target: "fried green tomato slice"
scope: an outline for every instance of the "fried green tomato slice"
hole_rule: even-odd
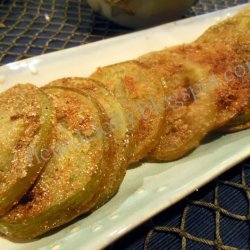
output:
[[[148,54],[139,58],[140,62],[145,64],[153,69],[156,74],[160,74],[165,83],[165,93],[168,106],[166,113],[165,125],[159,143],[149,157],[154,160],[165,161],[175,160],[185,155],[198,146],[206,135],[213,130],[224,125],[238,114],[246,105],[245,91],[240,92],[231,85],[228,87],[221,74],[219,66],[220,60],[224,59],[224,54],[216,55],[220,52],[219,47],[215,50],[212,48],[192,47],[192,45],[186,45]],[[206,62],[207,58],[214,59],[215,63]]]
[[[38,153],[45,148],[50,147],[53,136],[53,129],[55,121],[55,113],[51,101],[45,93],[29,83],[22,85],[18,85],[0,94],[0,134],[1,138],[0,145],[1,149],[0,154],[0,215],[6,213],[14,204],[18,202],[27,191],[36,179],[47,161],[38,161],[35,155],[30,152],[33,150]]]
[[[148,67],[136,61],[129,61],[100,68],[90,76],[92,78],[101,81],[116,97],[122,105],[130,122],[130,130],[132,134],[132,143],[134,148],[130,156],[129,163],[133,163],[142,159],[154,148],[157,143],[159,135],[163,125],[165,112],[163,107],[164,105],[164,91],[161,80],[157,75],[153,74]]]
[[[74,91],[58,88],[49,88],[45,90],[53,99],[56,110],[58,122],[56,126],[56,143],[52,149],[47,149],[47,151],[52,151],[52,156],[34,186],[20,202],[0,220],[0,232],[10,239],[31,239],[41,235],[51,229],[64,224],[70,221],[83,213],[87,212],[85,208],[90,208],[89,203],[93,205],[93,199],[99,196],[100,189],[102,189],[103,168],[105,168],[106,160],[104,153],[108,138],[102,130],[102,125],[99,110],[95,104],[87,97]],[[40,158],[47,158],[46,154],[41,154]]]
[[[214,78],[216,82],[225,84],[219,85],[214,94],[217,99],[217,108],[214,114],[216,121],[215,127],[220,128],[227,125],[231,121],[232,121],[246,112],[247,114],[250,103],[250,83],[245,81],[246,78],[244,74],[240,77],[234,74],[228,74],[229,69],[235,68],[235,66],[243,64],[242,57],[238,53],[231,45],[230,43],[226,44],[223,42],[218,42],[215,44],[201,43],[181,46],[176,49],[176,52],[182,55],[187,60],[193,61],[203,67],[207,68],[210,77]]]
[[[106,183],[105,182],[106,189],[102,192],[103,199],[99,199],[98,206],[104,203],[114,195],[119,189],[121,183],[124,178],[127,169],[128,159],[131,149],[129,130],[129,125],[124,110],[119,102],[111,92],[107,90],[103,84],[97,81],[91,79],[85,78],[76,77],[74,78],[65,78],[53,81],[47,86],[60,86],[73,88],[80,92],[81,91],[95,99],[103,108],[109,119],[112,133],[114,138],[114,142],[111,148],[109,155],[109,169],[107,170]]]
[[[159,74],[164,82],[165,92],[165,108],[166,112],[164,124],[164,129],[161,131],[161,135],[158,144],[148,157],[150,160],[165,161],[170,161],[175,160],[185,155],[200,144],[201,141],[211,128],[214,121],[211,119],[213,111],[212,101],[211,96],[199,92],[199,83],[203,81],[207,75],[207,71],[203,69],[196,64],[186,60],[174,51],[164,50],[165,51],[153,52],[139,58],[138,60],[150,67],[155,74]]]
[[[206,31],[195,43],[208,43],[210,44],[223,42],[231,46],[237,56],[238,60],[237,64],[232,67],[228,67],[227,71],[225,73],[229,81],[234,78],[238,78],[242,84],[249,88],[250,84],[250,39],[249,41],[250,33],[249,34],[250,26],[250,8],[246,8],[238,13],[237,15],[230,18],[213,26]],[[249,103],[248,107],[243,114],[241,114],[230,122],[230,123],[219,131],[226,132],[234,132],[245,129],[250,128],[250,91],[248,92],[249,98]]]

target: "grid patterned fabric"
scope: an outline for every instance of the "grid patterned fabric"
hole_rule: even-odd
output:
[[[220,177],[186,199],[166,210],[127,235],[108,248],[111,249],[163,249],[174,250],[183,249],[187,250],[226,249],[231,250],[235,249],[246,250],[250,249],[250,159]],[[132,31],[117,25],[94,13],[85,1],[77,0],[0,0],[0,65],[49,52],[84,44],[130,32]],[[188,11],[185,16],[197,15],[240,4],[250,2],[247,0],[201,0]]]
[[[0,64],[6,64],[18,60],[50,52],[72,47],[79,45],[88,43],[129,32],[130,30],[120,27],[108,21],[104,18],[94,13],[85,1],[79,1],[75,0],[71,1],[66,0],[64,1],[49,0],[39,1],[31,1],[16,0],[10,1],[6,0],[0,1]]]

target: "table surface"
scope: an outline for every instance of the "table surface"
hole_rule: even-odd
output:
[[[173,250],[182,249],[205,249],[250,249],[250,159],[240,164],[180,202],[161,213],[113,244],[107,249],[169,249]],[[68,0],[45,0],[41,1],[23,0],[0,0],[0,65],[42,54],[92,42],[111,37],[131,32],[133,31],[119,26],[92,12],[86,1]],[[188,11],[183,18],[190,16],[202,14],[248,2],[248,0],[201,0]]]

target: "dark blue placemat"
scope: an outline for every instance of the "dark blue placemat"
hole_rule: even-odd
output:
[[[250,159],[229,171],[200,190],[155,217],[113,244],[109,249],[167,249],[171,250],[184,249],[196,250],[217,249],[250,249]],[[86,1],[50,0],[36,1],[28,0],[0,0],[0,65],[26,58],[107,38],[130,32],[132,31],[117,25],[94,13],[89,7]],[[186,13],[186,17],[205,13],[249,2],[248,0],[201,0]]]

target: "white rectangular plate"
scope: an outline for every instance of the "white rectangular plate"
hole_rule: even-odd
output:
[[[56,250],[67,249],[98,249],[106,246],[138,225],[181,199],[244,159],[250,155],[250,130],[223,136],[212,141],[205,143],[188,156],[180,160],[171,163],[151,164],[145,164],[135,169],[129,170],[118,194],[107,204],[86,218],[77,221],[58,232],[35,241],[27,243],[14,243],[4,239],[0,239],[0,249],[48,249]],[[153,28],[83,46],[48,54],[0,67],[0,76],[5,78],[5,82],[0,87],[0,92],[16,83],[32,82],[40,86],[52,80],[67,76],[86,76],[95,70],[97,66],[105,65],[131,59],[150,51],[161,49],[167,46],[190,42],[200,35],[210,26],[234,14],[247,5],[244,5],[228,9],[163,25]]]

